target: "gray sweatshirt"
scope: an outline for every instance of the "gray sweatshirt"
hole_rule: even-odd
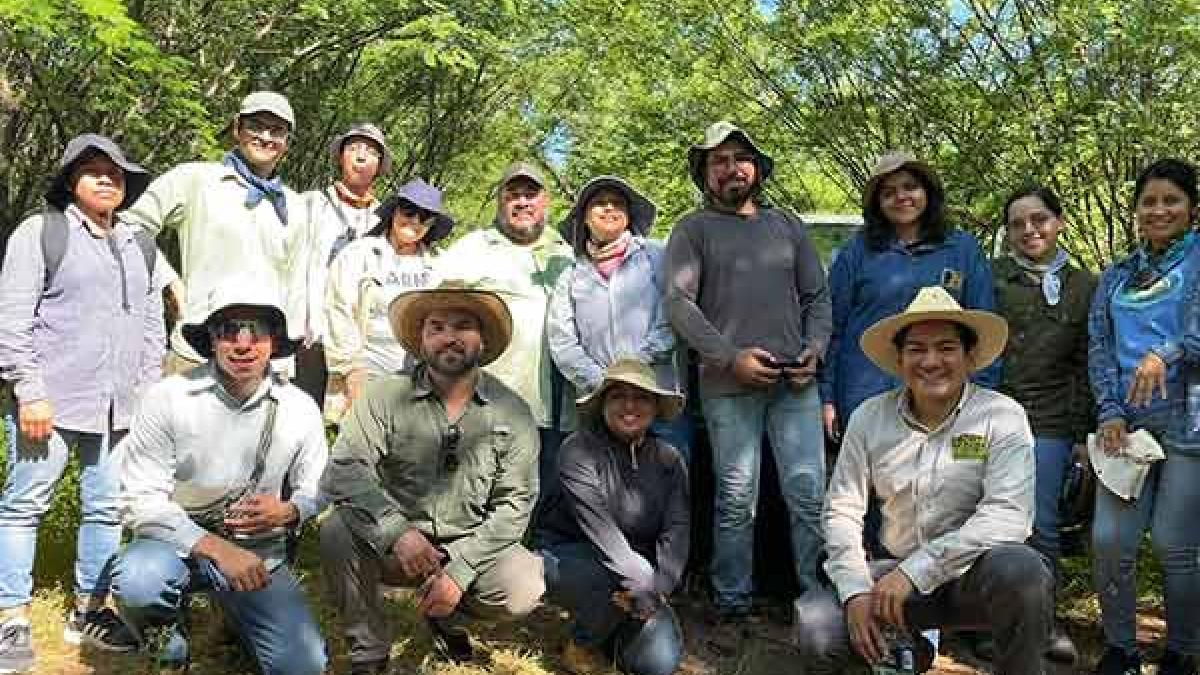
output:
[[[801,220],[785,210],[762,206],[754,216],[746,217],[705,208],[686,217],[673,229],[666,251],[666,299],[672,326],[700,356],[700,394],[706,397],[743,393],[749,390],[733,378],[732,365],[740,349],[762,347],[778,359],[793,359],[809,346],[822,358],[832,329],[831,304],[824,269]]]

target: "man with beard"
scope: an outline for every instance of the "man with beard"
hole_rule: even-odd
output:
[[[463,624],[467,618],[519,618],[533,610],[543,593],[542,562],[521,544],[538,493],[537,448],[534,419],[522,397],[480,367],[494,362],[509,346],[514,326],[508,308],[498,295],[455,282],[399,295],[388,308],[393,328],[403,347],[420,361],[413,372],[373,381],[345,418],[321,486],[336,506],[320,528],[323,577],[345,626],[352,674],[386,673],[391,641],[380,593],[382,584],[418,587],[418,612],[428,621],[440,656],[456,662],[470,661],[473,653]]]
[[[508,167],[500,181],[497,212],[492,228],[472,232],[459,240],[442,257],[447,276],[478,281],[503,294],[514,317],[512,344],[508,351],[487,367],[488,372],[513,389],[529,404],[539,431],[540,447],[540,476],[544,501],[555,490],[556,454],[562,437],[573,425],[573,398],[564,378],[555,370],[545,335],[546,310],[559,276],[573,265],[573,250],[554,229],[545,227],[549,197],[542,174],[530,164],[518,162]]]
[[[816,587],[817,559],[821,549],[820,513],[825,475],[820,403],[814,376],[831,332],[831,307],[822,265],[801,221],[791,213],[765,204],[758,197],[774,166],[771,158],[757,148],[746,133],[727,121],[709,126],[703,143],[691,147],[688,156],[691,177],[704,196],[704,207],[684,218],[674,229],[667,246],[666,273],[668,310],[673,327],[699,356],[699,393],[713,451],[716,532],[712,575],[717,619],[736,620],[746,617],[751,607],[755,516],[763,433],[769,436],[790,518],[792,547],[797,578],[803,589]]]
[[[295,128],[294,112],[287,99],[277,92],[259,91],[246,95],[230,127],[235,145],[220,162],[187,162],[156,178],[127,212],[128,219],[156,235],[164,229],[174,229],[179,237],[181,256],[180,271],[184,288],[183,317],[202,311],[210,294],[232,274],[251,273],[270,285],[270,291],[280,297],[293,338],[303,337],[311,319],[306,312],[307,278],[311,233],[298,195],[285,185],[277,172]],[[178,325],[172,333],[166,367],[169,374],[187,371],[205,360],[188,345]]]

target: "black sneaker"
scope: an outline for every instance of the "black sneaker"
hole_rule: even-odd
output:
[[[100,609],[82,612],[77,609],[68,612],[63,631],[63,639],[66,643],[74,645],[87,645],[105,651],[123,653],[135,651],[138,646],[137,638],[112,609],[105,607]]]
[[[435,649],[439,657],[456,664],[469,663],[474,659],[474,653],[466,629],[459,627],[450,627],[437,620],[427,620],[428,624],[431,630]]]
[[[1094,671],[1094,675],[1140,675],[1141,669],[1141,657],[1136,653],[1130,654],[1120,647],[1108,646]]]
[[[1078,659],[1078,651],[1072,639],[1068,633],[1056,624],[1052,629],[1048,646],[1045,652],[1045,657],[1049,660],[1059,664],[1068,665],[1074,665]]]
[[[1159,675],[1197,675],[1198,671],[1198,665],[1196,657],[1182,655],[1170,650],[1167,650],[1160,661],[1158,671]]]
[[[35,663],[35,657],[32,645],[31,626],[27,617],[11,618],[0,625],[0,674],[21,673],[31,671]]]

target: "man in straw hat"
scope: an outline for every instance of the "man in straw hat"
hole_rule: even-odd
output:
[[[205,591],[223,608],[225,618],[265,675],[321,674],[327,663],[319,627],[287,562],[287,535],[322,508],[317,487],[329,453],[317,405],[299,389],[269,375],[269,360],[293,354],[297,344],[288,338],[285,315],[272,291],[258,278],[242,274],[230,278],[207,295],[206,306],[184,321],[182,336],[208,364],[157,383],[145,396],[127,438],[118,449],[122,518],[134,538],[120,555],[114,575],[114,590],[122,616],[157,654],[160,666],[186,670],[189,658],[188,596]]]
[[[322,486],[336,506],[321,526],[322,570],[345,628],[353,674],[386,673],[391,641],[380,595],[380,583],[419,587],[418,611],[429,622],[440,656],[458,662],[473,658],[464,624],[467,617],[520,618],[534,609],[544,590],[541,560],[521,545],[538,492],[536,425],[527,402],[482,368],[504,354],[513,336],[513,321],[505,303],[497,294],[450,280],[433,289],[414,290],[396,297],[389,309],[394,332],[404,348],[420,361],[414,371],[372,381],[344,419]]]
[[[68,612],[63,639],[111,651],[131,651],[137,644],[107,605],[110,563],[121,537],[112,449],[128,428],[139,391],[160,378],[165,335],[161,298],[151,280],[157,252],[153,239],[124,221],[122,211],[146,188],[150,174],[129,159],[111,139],[95,134],[83,134],[69,141],[40,211],[20,224],[10,238],[0,280],[0,376],[16,397],[2,405],[7,419],[7,477],[0,499],[0,672],[17,672],[34,666],[29,610],[32,600],[34,559],[39,526],[50,504],[73,449],[79,456],[81,521],[75,565],[75,606]]]
[[[325,292],[331,266],[342,250],[371,231],[379,222],[377,211],[380,202],[372,190],[376,180],[391,171],[393,156],[382,131],[374,124],[360,121],[332,140],[329,146],[329,154],[338,171],[338,179],[323,189],[310,191],[301,195],[308,213],[308,225],[312,228],[308,280],[308,316],[312,319],[307,344],[301,346],[296,358],[296,383],[320,404],[324,402],[327,372],[323,342],[326,326]]]
[[[905,311],[875,323],[861,337],[861,348],[876,365],[901,379],[904,386],[868,399],[851,415],[829,489],[823,516],[828,560],[824,566],[836,590],[813,589],[796,602],[796,638],[804,655],[824,661],[844,659],[847,645],[872,664],[894,657],[884,633],[900,634],[925,646],[916,629],[944,626],[991,629],[996,642],[994,666],[1001,675],[1036,675],[1044,672],[1042,658],[1053,619],[1053,576],[1045,561],[1025,541],[1031,532],[1034,512],[1034,476],[1033,437],[1023,409],[1007,396],[969,382],[970,374],[990,365],[1002,352],[1008,335],[1005,320],[987,311],[963,310],[943,287],[924,287]],[[864,515],[872,491],[881,499],[883,520],[879,539],[893,559],[869,561],[863,544]],[[918,649],[930,660],[932,649]]]
[[[699,356],[699,394],[713,449],[716,527],[712,578],[718,619],[741,620],[751,609],[755,517],[763,433],[769,437],[790,519],[793,562],[801,588],[815,588],[821,540],[819,516],[825,476],[824,449],[818,389],[813,379],[831,332],[831,305],[822,264],[802,222],[788,211],[764,205],[758,198],[774,164],[742,130],[727,121],[710,125],[703,141],[688,151],[689,174],[704,196],[704,207],[684,218],[672,231],[666,254],[666,300],[672,326]]]
[[[655,369],[635,358],[621,357],[613,361],[592,393],[578,400],[581,426],[563,445],[560,461],[561,498],[547,502],[546,516],[537,528],[539,553],[544,559],[548,600],[571,611],[576,619],[562,657],[567,670],[578,675],[598,675],[609,660],[630,675],[665,675],[674,673],[683,655],[682,631],[666,599],[678,587],[687,561],[690,542],[690,510],[687,467],[680,453],[650,429],[653,421],[674,419],[683,409],[684,396],[657,383]]]
[[[202,310],[210,293],[230,275],[241,271],[255,274],[280,298],[293,337],[305,337],[314,318],[308,316],[306,306],[311,234],[299,196],[283,183],[278,171],[295,127],[295,115],[286,97],[272,91],[257,91],[245,96],[230,128],[235,145],[220,162],[190,162],[181,164],[154,180],[140,199],[129,210],[129,219],[156,235],[166,228],[177,231],[182,259],[180,268],[185,298],[182,314],[185,318]],[[171,337],[166,370],[172,373],[187,370],[205,360],[193,350],[177,326]]]

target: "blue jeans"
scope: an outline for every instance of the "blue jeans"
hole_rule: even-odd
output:
[[[1055,571],[1062,553],[1059,532],[1059,500],[1064,480],[1072,459],[1073,445],[1071,439],[1036,437],[1034,451],[1036,463],[1035,498],[1035,515],[1033,533],[1030,544],[1047,559]]]
[[[683,654],[682,633],[671,609],[665,605],[648,621],[642,624],[632,619],[612,602],[612,594],[621,589],[618,579],[606,569],[589,543],[581,542],[556,545],[536,552],[543,558],[547,600],[570,611],[576,620],[571,630],[577,643],[605,652],[613,648],[616,661],[623,672],[635,675],[669,675],[677,669]]]
[[[715,486],[715,531],[712,579],[718,608],[746,608],[751,604],[755,517],[758,498],[763,433],[767,433],[778,470],[782,493],[789,512],[793,561],[801,590],[817,588],[817,562],[824,546],[820,519],[825,481],[824,436],[817,386],[813,382],[797,391],[782,384],[748,394],[705,398],[702,402],[714,456]]]
[[[1153,466],[1139,498],[1132,503],[1126,502],[1098,483],[1093,531],[1094,580],[1102,611],[1102,623],[1107,644],[1131,651],[1135,648],[1136,558],[1143,533],[1149,525],[1155,553],[1163,568],[1167,627],[1167,649],[1186,655],[1200,655],[1200,529],[1195,520],[1200,512],[1200,457],[1179,454],[1166,447],[1167,459]]]
[[[691,466],[691,448],[694,438],[694,421],[686,409],[675,418],[669,421],[655,420],[651,427],[652,432],[679,451],[687,466]]]
[[[56,428],[46,443],[33,444],[21,435],[13,414],[5,417],[8,460],[8,471],[0,501],[0,609],[30,604],[33,584],[32,573],[36,550],[37,532],[42,518],[51,506],[56,487],[67,464],[71,446],[75,447],[81,459],[80,493],[82,520],[78,535],[75,572],[75,592],[80,595],[91,595],[101,599],[108,593],[112,559],[120,546],[121,530],[117,500],[119,489],[111,449],[124,433],[94,434]]]
[[[186,625],[187,604],[191,593],[206,592],[220,605],[229,624],[265,675],[320,675],[326,667],[327,659],[319,626],[296,579],[286,564],[278,566],[271,574],[269,585],[260,591],[242,592],[228,590],[228,583],[213,564],[193,558],[181,558],[173,545],[147,538],[135,538],[120,555],[114,573],[113,590],[121,616],[138,632],[153,626]],[[174,660],[183,661],[187,658],[186,631],[171,642]]]

